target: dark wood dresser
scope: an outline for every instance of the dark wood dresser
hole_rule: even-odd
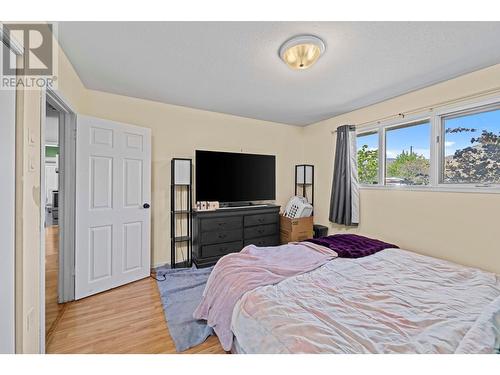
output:
[[[243,247],[252,244],[259,246],[278,246],[280,241],[279,218],[279,212],[280,206],[272,205],[221,209],[214,211],[193,211],[193,262],[198,267],[205,267],[213,265],[223,256],[230,253],[241,251]]]

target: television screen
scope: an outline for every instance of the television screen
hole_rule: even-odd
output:
[[[205,151],[196,150],[195,170],[196,188],[196,201],[242,202],[266,200],[275,200],[275,156],[266,155]]]

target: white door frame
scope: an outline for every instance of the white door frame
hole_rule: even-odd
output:
[[[0,309],[0,354],[15,354],[16,301],[15,280],[15,212],[16,190],[16,171],[15,167],[16,159],[16,92],[13,90],[2,93],[9,107],[12,105],[11,111],[5,110],[11,117],[12,122],[2,122],[0,128],[0,137],[2,144],[0,151],[0,159],[7,164],[1,170],[2,177],[6,179],[6,183],[2,188],[0,199],[2,209],[0,221],[0,234],[2,246],[0,250],[1,255],[0,266]],[[9,47],[9,43],[4,35],[0,35],[0,45],[1,50],[0,58],[5,53],[12,51],[17,55],[17,51]]]
[[[39,350],[41,354],[45,354],[45,302],[45,260],[46,256],[45,229],[45,197],[46,193],[45,184],[45,138],[46,116],[46,93],[42,90],[40,98],[40,170],[40,244],[39,273],[40,277],[39,282],[39,292],[40,296],[39,303]]]
[[[45,336],[45,258],[46,253],[45,234],[45,198],[46,194],[45,187],[45,142],[46,106],[48,101],[61,114],[59,118],[59,147],[64,153],[59,153],[59,224],[61,229],[59,233],[59,273],[58,288],[59,302],[66,302],[74,299],[74,207],[75,198],[74,185],[70,182],[75,180],[76,173],[75,168],[69,168],[67,163],[76,160],[71,157],[71,152],[75,152],[75,146],[71,144],[71,135],[76,124],[76,114],[71,105],[58,90],[48,89],[43,89],[40,98],[40,141],[41,145],[40,156],[40,254],[39,262],[40,274],[39,284],[40,308],[39,342],[40,353],[44,354],[46,349]],[[65,295],[61,295],[61,290],[64,290]]]

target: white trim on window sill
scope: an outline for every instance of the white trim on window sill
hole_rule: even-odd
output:
[[[498,186],[479,187],[471,186],[448,186],[444,185],[432,186],[402,186],[374,185],[359,185],[360,189],[365,190],[379,190],[402,191],[408,191],[431,192],[464,193],[487,194],[500,194],[500,187]]]

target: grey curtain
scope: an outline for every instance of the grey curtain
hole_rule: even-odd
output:
[[[351,125],[345,125],[337,128],[337,136],[332,186],[329,217],[330,221],[338,224],[350,226],[358,225],[359,221],[359,196],[357,170],[357,157],[355,127]]]

